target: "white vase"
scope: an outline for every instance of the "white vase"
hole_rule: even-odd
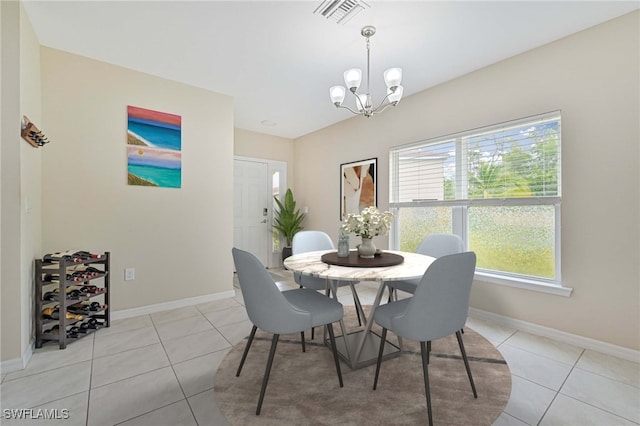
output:
[[[360,257],[365,258],[374,258],[376,252],[376,248],[371,238],[366,238],[362,237],[362,243],[358,247],[358,253]]]

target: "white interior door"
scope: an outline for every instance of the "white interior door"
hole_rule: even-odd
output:
[[[271,251],[272,228],[269,215],[271,204],[269,204],[271,189],[267,162],[253,161],[234,159],[234,246],[240,249],[251,252],[266,266],[269,266],[269,262]]]

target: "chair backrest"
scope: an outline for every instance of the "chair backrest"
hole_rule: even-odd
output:
[[[409,301],[404,312],[390,319],[394,331],[402,337],[420,341],[428,341],[447,336],[462,328],[467,320],[471,286],[473,281],[476,262],[476,256],[474,252],[465,252],[437,258],[429,267],[423,276],[413,296]]]
[[[464,242],[458,235],[452,234],[430,234],[425,237],[419,246],[416,252],[425,255],[437,258],[452,254],[461,253],[465,251]]]
[[[233,247],[232,253],[247,313],[252,323],[261,329],[276,334],[294,333],[311,327],[311,316],[309,312],[302,311],[292,306],[281,293],[271,276],[256,256],[250,253]],[[306,328],[300,326],[308,322]]]
[[[292,242],[292,254],[297,254],[314,251],[327,250],[333,250],[335,247],[330,237],[325,232],[319,231],[300,231],[294,235]]]

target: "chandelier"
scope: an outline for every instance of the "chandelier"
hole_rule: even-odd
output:
[[[349,90],[355,97],[357,111],[352,109],[347,106],[342,105],[346,92],[345,86],[334,86],[330,88],[330,97],[333,104],[338,108],[343,108],[347,109],[354,114],[363,115],[368,118],[377,113],[381,113],[390,106],[396,106],[402,97],[403,87],[400,85],[402,77],[402,68],[389,68],[384,73],[384,78],[387,89],[387,93],[378,106],[374,108],[372,98],[370,92],[370,43],[369,39],[375,34],[376,30],[374,26],[364,26],[361,31],[361,35],[366,38],[367,58],[366,93],[358,93],[362,78],[362,71],[356,68],[348,70],[344,72],[344,78],[345,84]]]

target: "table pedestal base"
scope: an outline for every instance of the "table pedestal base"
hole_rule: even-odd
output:
[[[371,365],[376,364],[381,338],[376,332],[369,332],[366,337],[358,359],[350,359],[349,356],[355,357],[356,348],[360,343],[365,330],[360,330],[355,332],[347,333],[346,342],[349,346],[348,352],[345,346],[345,339],[343,335],[335,337],[337,349],[339,356],[348,364],[351,369],[359,369]],[[401,352],[399,347],[387,340],[383,354],[383,360],[385,360],[398,356]],[[330,341],[326,339],[324,343],[330,346]]]

